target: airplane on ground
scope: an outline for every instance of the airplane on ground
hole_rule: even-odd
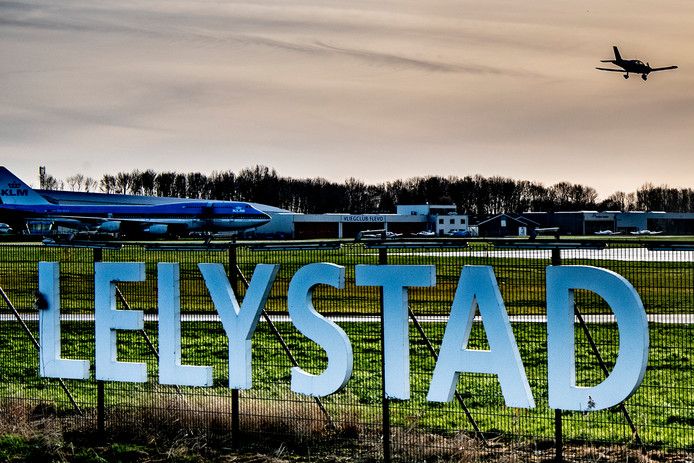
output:
[[[630,232],[631,235],[658,235],[664,233],[661,231],[652,231],[645,229],[641,230],[635,231]]]
[[[603,230],[602,230],[594,232],[595,235],[604,235],[608,236],[621,235],[622,232],[617,232],[607,229]]]
[[[358,232],[356,238],[358,240],[365,239],[371,239],[394,238],[401,237],[402,235],[401,233],[397,233],[384,230],[386,229],[377,229],[373,230],[365,230]]]
[[[0,235],[5,235],[10,234],[14,231],[13,230],[8,224],[4,223],[0,223]]]
[[[121,235],[151,235],[156,236],[186,234],[193,232],[203,232],[208,233],[243,230],[260,226],[270,221],[270,216],[246,203],[229,201],[178,201],[172,197],[170,203],[146,205],[104,204],[77,205],[59,204],[50,201],[32,189],[4,167],[0,167],[0,216],[16,230],[27,230],[30,223],[47,224],[51,230],[59,226],[79,232],[105,233]]]
[[[675,69],[679,66],[669,66],[657,68],[651,68],[649,63],[644,64],[641,60],[626,60],[622,58],[617,47],[613,46],[615,58],[614,60],[601,60],[601,62],[614,64],[622,68],[622,69],[596,67],[596,69],[603,71],[618,72],[623,72],[625,80],[629,77],[629,73],[640,74],[643,80],[646,81],[649,73],[658,71],[662,71]]]
[[[416,233],[414,233],[411,235],[418,237],[435,237],[436,235],[436,233],[432,231],[428,231],[424,230]]]
[[[538,234],[557,234],[559,231],[559,227],[545,227],[543,228],[535,228],[534,231]]]

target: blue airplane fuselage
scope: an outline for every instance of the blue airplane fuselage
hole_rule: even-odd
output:
[[[166,198],[161,202],[146,204],[128,204],[129,197],[122,195],[109,195],[105,200],[100,194],[82,193],[81,203],[62,203],[48,194],[34,190],[4,167],[0,165],[0,218],[11,223],[15,230],[27,229],[30,223],[46,223],[52,230],[55,225],[75,230],[128,235],[148,234],[155,235],[176,235],[194,232],[210,233],[252,229],[270,221],[270,216],[247,203],[231,201],[212,201]]]
[[[132,227],[137,224],[143,227],[162,225],[181,231],[208,231],[213,232],[246,229],[262,225],[271,220],[269,216],[248,204],[237,202],[191,201],[187,202],[152,205],[66,205],[46,204],[36,205],[14,204],[4,204],[0,207],[8,213],[12,213],[25,219],[37,221],[46,220],[65,226],[72,224],[75,228],[95,228],[101,231],[118,231],[126,226]]]

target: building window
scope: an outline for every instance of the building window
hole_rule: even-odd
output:
[[[444,220],[443,218],[439,218],[439,224],[443,225],[444,224]]]
[[[455,224],[455,219],[450,219],[450,224],[453,225]]]
[[[501,227],[505,227],[507,226],[507,222],[506,219],[501,219],[500,224]]]

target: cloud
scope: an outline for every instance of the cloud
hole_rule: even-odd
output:
[[[582,2],[524,2],[461,0],[376,2],[304,0],[295,4],[268,0],[218,2],[187,0],[20,1],[0,0],[0,157],[18,149],[38,165],[48,153],[65,153],[67,164],[104,155],[137,168],[148,159],[163,159],[184,169],[194,159],[202,170],[263,162],[292,170],[287,175],[336,177],[352,175],[393,176],[435,172],[527,175],[551,183],[581,174],[615,178],[637,177],[639,166],[666,155],[671,162],[650,167],[642,176],[675,175],[687,169],[667,166],[692,166],[685,156],[694,146],[690,128],[694,122],[692,99],[694,55],[690,53],[694,32],[691,22],[694,5],[676,0],[659,3],[589,0]],[[631,56],[681,66],[675,73],[653,76],[647,83],[598,73],[593,68],[616,40]]]

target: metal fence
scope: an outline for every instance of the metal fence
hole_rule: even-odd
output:
[[[0,244],[0,397],[50,409],[73,427],[92,427],[107,433],[111,427],[169,425],[228,430],[238,443],[248,436],[297,438],[301,445],[349,445],[356,441],[374,443],[368,449],[383,460],[413,460],[471,454],[536,452],[548,449],[560,458],[566,443],[694,452],[694,243],[626,240],[594,241],[430,241],[415,242],[375,241],[364,243],[324,242],[233,243],[204,247],[180,243],[71,246]],[[551,410],[547,400],[547,338],[545,322],[545,270],[548,265],[593,265],[615,271],[631,282],[641,297],[649,318],[650,350],[647,374],[637,393],[621,405],[608,410],[583,413]],[[426,395],[460,273],[464,265],[488,265],[493,267],[536,403],[536,409],[506,408],[496,376],[461,373],[454,400],[446,404],[426,402]],[[118,332],[118,361],[147,362],[147,384],[87,381],[45,379],[38,376],[38,313],[35,305],[39,261],[60,262],[63,357],[94,360],[94,261],[145,262],[146,281],[118,284],[118,308],[145,311],[145,330]],[[319,287],[312,300],[318,312],[330,316],[348,335],[354,351],[354,373],[344,389],[325,398],[310,398],[290,391],[290,371],[294,365],[317,375],[326,367],[325,352],[298,332],[287,317],[287,289],[292,276],[302,265],[324,261],[346,266],[346,288]],[[436,266],[436,287],[409,289],[411,400],[397,401],[384,399],[381,366],[382,351],[381,294],[377,288],[354,286],[355,264],[428,264]],[[203,262],[222,263],[240,301],[257,263],[279,263],[280,269],[253,338],[253,389],[239,391],[227,389],[229,344],[197,265]],[[213,387],[204,388],[157,385],[157,263],[161,262],[180,263],[183,364],[213,366]],[[619,350],[616,324],[606,303],[592,293],[576,291],[576,365],[578,385],[598,384],[609,372]],[[470,339],[470,348],[487,348],[483,322],[475,321]]]

